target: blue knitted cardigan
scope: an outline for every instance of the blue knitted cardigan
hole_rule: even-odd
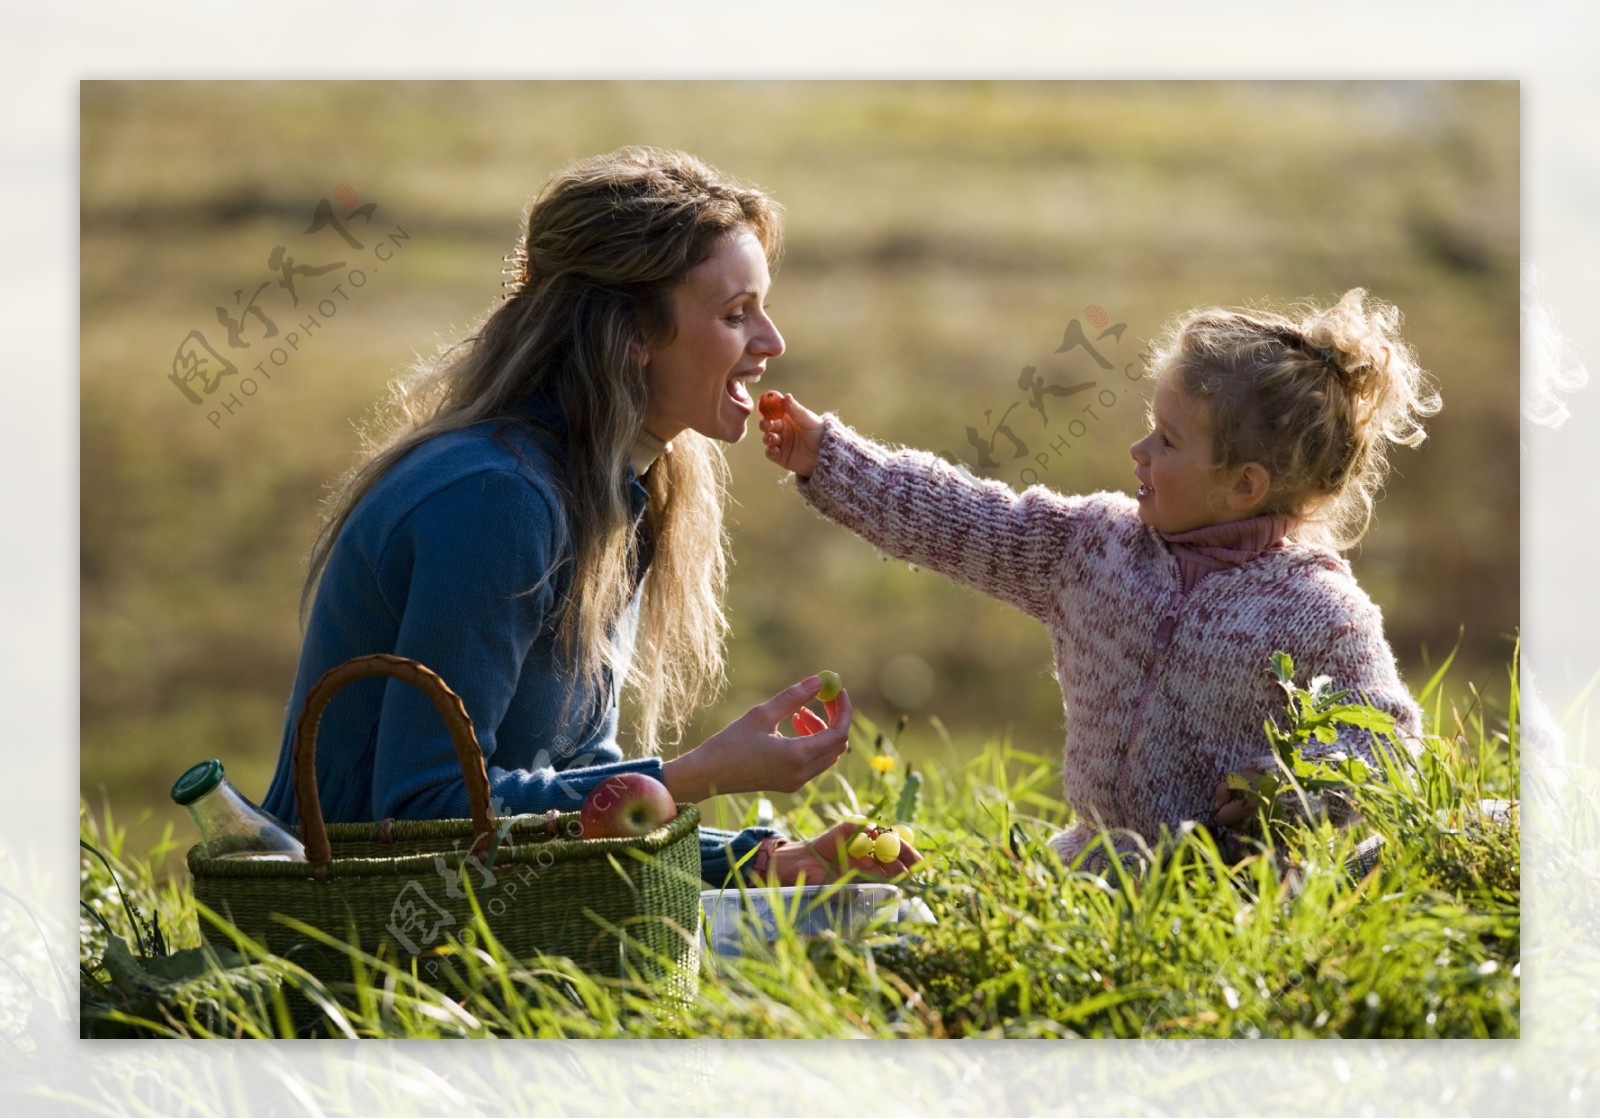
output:
[[[354,507],[334,542],[308,618],[275,774],[261,805],[287,823],[298,823],[291,777],[294,731],[307,691],[326,670],[355,655],[389,652],[416,660],[439,674],[463,699],[483,750],[494,807],[501,814],[577,809],[589,791],[613,774],[638,771],[662,779],[660,758],[625,760],[616,740],[620,683],[607,673],[601,690],[583,693],[562,713],[573,679],[558,665],[554,615],[570,577],[571,546],[560,498],[567,428],[551,407],[523,406],[507,416],[427,439],[390,468]],[[428,700],[410,684],[379,678],[349,684],[332,699],[318,731],[316,770],[321,804],[328,822],[468,817],[465,786],[448,732]],[[771,829],[749,828],[737,833],[703,827],[700,832],[702,878],[718,887]],[[642,547],[632,602],[613,634],[624,648],[632,649],[650,546],[644,524],[645,490],[629,469],[629,494]]]

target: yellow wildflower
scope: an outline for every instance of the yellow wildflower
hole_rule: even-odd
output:
[[[876,754],[871,759],[870,763],[874,771],[882,774],[891,772],[895,766],[894,758],[886,754]]]

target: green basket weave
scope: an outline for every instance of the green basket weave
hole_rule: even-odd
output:
[[[308,693],[295,744],[293,777],[308,862],[209,858],[198,845],[186,855],[196,898],[270,951],[298,962],[321,980],[349,979],[349,957],[315,942],[275,917],[282,914],[377,956],[399,962],[418,956],[418,974],[426,979],[440,970],[439,952],[449,935],[461,936],[472,926],[474,898],[495,938],[515,957],[565,956],[588,973],[610,977],[639,976],[668,997],[692,998],[697,987],[700,873],[697,806],[682,803],[674,820],[638,839],[580,839],[577,813],[523,816],[497,822],[491,808],[485,763],[465,706],[434,672],[407,658],[378,654],[350,659],[326,673]],[[334,693],[350,682],[379,674],[412,683],[426,694],[449,726],[465,776],[472,819],[325,825],[315,785],[315,738],[322,713]],[[201,924],[206,940],[219,941],[222,934]]]

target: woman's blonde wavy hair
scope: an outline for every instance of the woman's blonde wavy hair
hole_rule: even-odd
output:
[[[1421,420],[1440,411],[1441,403],[1414,351],[1400,336],[1401,311],[1355,287],[1328,308],[1302,302],[1284,310],[1200,308],[1175,317],[1152,346],[1148,369],[1157,380],[1171,377],[1174,388],[1209,405],[1213,429],[1213,460],[1222,468],[1258,461],[1271,477],[1265,512],[1288,514],[1300,520],[1293,537],[1343,551],[1359,542],[1370,526],[1375,498],[1387,474],[1389,444],[1416,447],[1426,439]]]
[[[775,269],[783,244],[782,208],[759,190],[738,184],[689,154],[644,147],[631,147],[575,162],[553,175],[530,204],[512,263],[511,291],[471,334],[391,383],[384,419],[365,429],[359,463],[337,483],[311,551],[300,603],[302,621],[339,531],[360,499],[400,458],[431,437],[498,417],[517,422],[511,408],[524,400],[544,401],[562,414],[568,429],[568,456],[560,483],[571,555],[569,588],[555,619],[558,647],[576,685],[592,693],[608,673],[626,680],[636,694],[635,727],[646,754],[678,738],[691,715],[719,692],[724,676],[726,542],[723,519],[728,471],[722,447],[691,430],[681,433],[643,479],[653,548],[631,663],[611,635],[630,602],[637,548],[627,492],[628,455],[643,427],[647,401],[645,366],[648,349],[669,342],[674,330],[672,290],[729,235],[746,228],[756,235]]]

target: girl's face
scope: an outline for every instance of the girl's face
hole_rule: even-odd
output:
[[[1140,485],[1137,494],[1141,520],[1165,534],[1175,534],[1244,518],[1254,510],[1238,505],[1237,475],[1242,468],[1225,471],[1214,465],[1212,454],[1212,425],[1209,405],[1169,386],[1165,379],[1157,387],[1151,409],[1152,431],[1130,448]]]
[[[743,228],[723,240],[711,256],[693,268],[671,293],[675,330],[670,343],[650,349],[646,371],[649,396],[645,421],[645,430],[665,443],[686,429],[732,444],[743,438],[754,404],[748,386],[760,378],[768,359],[783,354],[785,343],[763,306],[771,281],[763,247],[753,232]]]

